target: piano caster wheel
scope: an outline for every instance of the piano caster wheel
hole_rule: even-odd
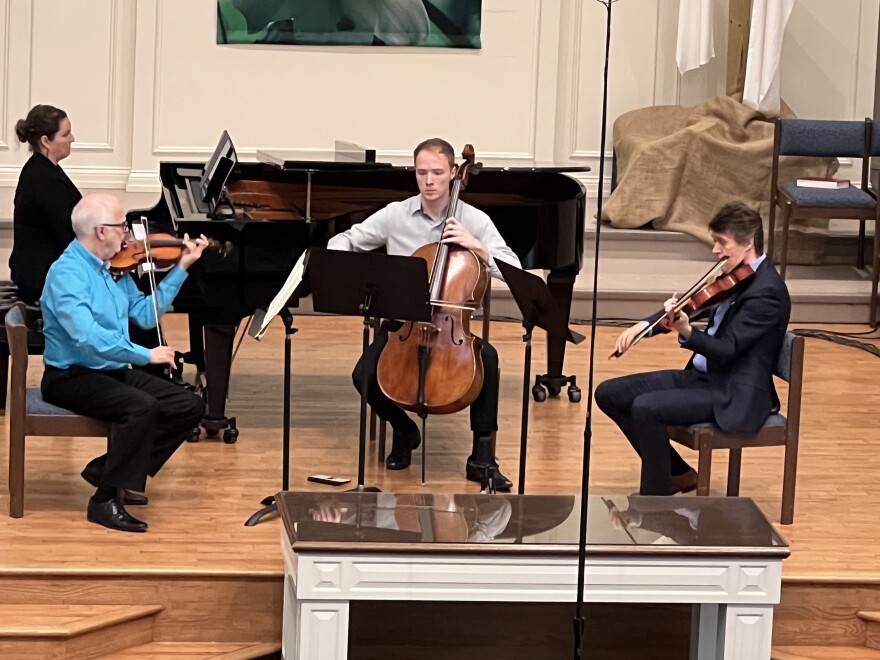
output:
[[[234,428],[229,428],[224,431],[223,436],[223,442],[227,444],[233,444],[237,441],[239,434],[238,429]]]
[[[580,388],[574,385],[570,385],[567,391],[568,396],[570,403],[579,403],[581,400],[581,392]]]
[[[219,429],[207,428],[206,427],[205,432],[206,437],[212,439],[216,439],[219,435]]]
[[[199,442],[201,433],[201,429],[197,425],[192,431],[190,435],[187,439],[187,441],[192,443]]]
[[[550,397],[558,397],[561,390],[561,386],[549,383],[546,386]]]
[[[542,402],[546,400],[547,394],[543,386],[539,385],[534,385],[532,388],[532,393],[533,399],[537,402]]]

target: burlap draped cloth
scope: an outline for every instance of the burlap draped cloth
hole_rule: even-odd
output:
[[[694,107],[656,106],[630,111],[618,117],[613,126],[613,138],[617,161],[617,186],[603,207],[603,218],[617,228],[635,228],[650,224],[656,229],[686,232],[707,243],[711,243],[707,225],[716,212],[727,202],[741,201],[760,212],[768,227],[774,127],[761,113],[745,106],[733,98],[718,96]],[[817,263],[821,260],[828,223],[827,219],[792,222],[789,247],[789,263]],[[781,158],[779,184],[804,176],[832,176],[839,166],[835,158]],[[781,212],[777,209],[777,233],[781,224]],[[783,116],[792,116],[789,110],[783,106]]]

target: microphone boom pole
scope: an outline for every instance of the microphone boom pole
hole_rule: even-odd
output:
[[[585,421],[582,475],[577,587],[575,616],[573,620],[574,636],[574,660],[581,660],[585,625],[583,614],[583,595],[585,584],[585,572],[590,461],[592,437],[592,404],[594,385],[594,365],[598,292],[598,272],[604,184],[608,78],[612,11],[610,6],[618,0],[596,0],[606,7],[607,13],[601,122],[597,209],[597,218],[595,238],[590,347],[587,392],[587,409]]]

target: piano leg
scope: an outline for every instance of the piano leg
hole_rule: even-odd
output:
[[[228,418],[224,415],[231,368],[231,360],[236,330],[235,325],[204,325],[204,361],[206,386],[206,417],[201,421],[208,437],[216,437],[222,430],[224,443],[234,443],[238,437],[235,417]]]
[[[564,376],[563,367],[566,345],[566,340],[548,337],[547,352],[547,373],[535,376],[535,383],[532,389],[533,398],[539,402],[545,400],[548,391],[551,396],[558,396],[564,386],[568,385],[567,395],[571,402],[576,403],[581,400],[581,392],[576,383],[576,376]],[[547,278],[547,284],[554,298],[566,317],[570,316],[571,303],[576,274],[555,274],[551,272]]]
[[[201,373],[205,371],[205,356],[204,327],[201,321],[193,315],[191,313],[188,317],[188,324],[190,343],[190,350],[185,356],[185,361],[195,365],[197,372]]]

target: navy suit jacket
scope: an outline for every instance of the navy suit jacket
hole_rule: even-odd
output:
[[[682,347],[705,356],[707,360],[707,375],[712,395],[715,421],[722,430],[734,433],[756,433],[768,416],[779,408],[779,401],[773,381],[772,373],[782,346],[790,317],[791,305],[789,292],[768,256],[751,277],[745,280],[743,288],[735,297],[714,336],[695,328],[688,339],[681,342]],[[647,319],[652,324],[662,316],[662,311]],[[714,308],[708,318],[708,327],[712,326],[715,313]],[[693,355],[685,368],[693,369]],[[660,331],[656,327],[650,334],[656,334]]]
[[[772,374],[783,343],[790,317],[791,303],[787,288],[768,256],[761,264],[739,293],[726,313],[715,335],[711,336],[704,331],[694,329],[689,338],[681,342],[682,347],[704,355],[707,360],[707,375],[711,391],[716,424],[725,431],[737,433],[755,433],[773,411],[778,410],[779,400],[774,386]],[[714,315],[714,310],[708,319],[710,328]],[[693,356],[685,368],[692,368]]]

